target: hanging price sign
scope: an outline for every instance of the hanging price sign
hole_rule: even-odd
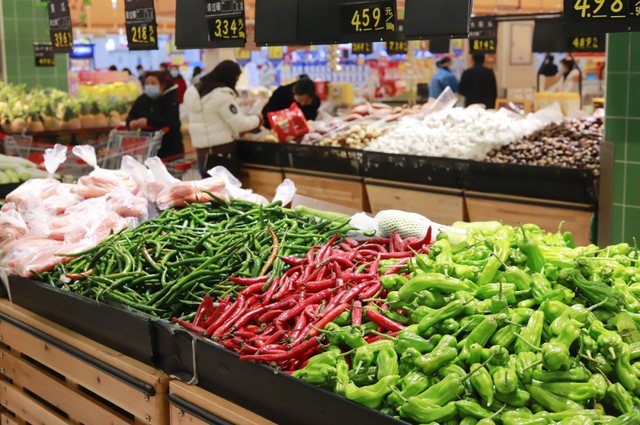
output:
[[[396,4],[395,0],[380,0],[376,1],[367,1],[343,3],[340,4],[340,21],[342,37],[342,42],[355,41],[380,41],[393,37],[397,30],[397,21]]]
[[[408,52],[408,42],[404,41],[388,41],[390,42],[386,42],[386,50],[389,55],[398,54],[407,54]]]
[[[473,17],[470,22],[469,37],[470,53],[481,53],[485,54],[490,53],[495,53],[497,44],[497,23],[494,17]]]
[[[71,53],[73,50],[73,38],[68,0],[49,0],[48,9],[50,32],[52,47],[54,53]]]
[[[208,24],[210,40],[222,42],[228,41],[232,43],[222,43],[221,46],[228,44],[230,47],[235,46],[244,46],[246,39],[246,27],[244,5],[244,0],[206,0],[206,16]]]
[[[158,43],[156,17],[154,4],[154,0],[125,0],[125,25],[127,34],[129,50],[158,50]]]
[[[605,35],[597,35],[595,36],[571,36],[567,38],[567,46],[566,51],[574,53],[575,52],[605,52]]]
[[[470,48],[470,53],[481,53],[488,54],[496,52],[497,39],[477,39],[473,40],[469,40]]]
[[[370,42],[356,42],[352,44],[352,53],[355,54],[362,54],[366,55],[374,53],[373,52],[373,44]]]
[[[619,32],[640,31],[640,3],[636,0],[564,0],[564,27],[565,33],[574,34],[572,33],[585,34]],[[605,41],[600,40],[601,44]]]
[[[55,66],[55,57],[51,43],[34,43],[35,67],[51,67]]]

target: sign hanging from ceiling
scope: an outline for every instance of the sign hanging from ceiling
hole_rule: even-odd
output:
[[[70,53],[73,49],[73,38],[68,0],[49,0],[48,7],[50,34],[53,52],[56,53]]]
[[[640,2],[637,0],[564,0],[564,30],[565,34],[572,34],[585,35],[597,33],[608,33],[619,32],[640,31]]]
[[[267,46],[276,44],[281,45],[298,45],[298,0],[257,0],[255,6],[255,42],[257,46]]]
[[[209,37],[210,41],[215,42],[221,47],[243,47],[246,43],[246,25],[244,5],[244,0],[206,0],[206,17],[209,30]]]
[[[585,53],[604,52],[606,45],[606,34],[602,33],[591,33],[581,34],[577,33],[569,34],[565,34],[563,23],[561,18],[548,18],[544,19],[537,19],[535,23],[532,47],[532,51],[538,53],[552,53],[556,52]]]
[[[407,54],[408,52],[408,42],[406,41],[390,41],[385,43],[385,49],[389,55],[398,54]]]
[[[345,2],[340,4],[340,17],[342,37],[342,42],[351,41],[381,41],[392,38],[397,31],[396,0],[375,0],[373,1],[355,1]]]
[[[51,67],[55,66],[55,55],[51,43],[34,43],[35,65],[37,67]]]
[[[599,35],[589,35],[567,36],[566,39],[566,47],[563,51],[574,53],[586,53],[605,52],[606,42],[606,34],[601,34]]]
[[[422,0],[405,0],[404,25],[405,23],[404,31],[405,37],[409,40],[422,39],[431,39],[435,37],[462,38],[467,38],[469,33],[470,19],[472,3],[471,0],[450,0],[444,1]]]
[[[155,9],[153,0],[125,0],[125,24],[129,50],[158,50],[157,39],[158,41]]]
[[[356,42],[352,44],[352,53],[355,54],[362,54],[366,55],[374,53],[373,52],[373,43],[369,42]]]
[[[497,23],[495,17],[473,17],[470,22],[469,39],[470,53],[473,54],[477,53],[490,54],[496,53],[497,43]]]

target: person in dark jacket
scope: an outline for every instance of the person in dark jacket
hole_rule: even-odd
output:
[[[489,109],[494,109],[497,96],[497,85],[494,71],[484,66],[485,54],[473,54],[474,66],[464,71],[462,75],[458,89],[460,94],[465,96],[465,106],[476,104],[483,104]]]
[[[164,135],[160,149],[157,155],[161,158],[165,158],[184,153],[182,138],[177,86],[167,79],[162,72],[148,72],[145,77],[144,94],[137,98],[130,110],[127,119],[127,126],[132,130],[136,130],[151,127],[157,130],[168,127],[169,131]]]
[[[298,81],[292,84],[280,87],[275,91],[262,111],[265,127],[271,128],[267,113],[283,110],[289,108],[295,102],[298,106],[304,115],[306,120],[315,120],[317,116],[321,101],[316,92],[316,87],[314,82],[305,75],[302,75]]]
[[[168,77],[170,81],[177,85],[179,103],[183,103],[184,95],[187,89],[187,85],[185,80],[182,76],[179,71],[179,67],[176,65],[172,65],[170,72]]]

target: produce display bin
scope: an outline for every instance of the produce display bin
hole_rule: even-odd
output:
[[[290,144],[281,144],[281,158],[287,163],[280,166],[293,169],[316,171],[353,176],[361,176],[363,172],[363,167],[365,152],[360,150],[338,147],[306,145]]]
[[[592,170],[554,167],[547,167],[516,164],[503,164],[469,161],[470,177],[463,188],[471,191],[500,194],[587,204],[596,204],[598,200],[598,177],[594,176]]]
[[[372,425],[406,425],[406,423],[367,407],[353,402],[339,395],[319,388],[284,373],[279,373],[271,367],[247,361],[239,361],[239,355],[198,336],[196,343],[198,379],[198,386],[279,425],[324,425],[328,424],[337,425],[367,424]]]
[[[239,163],[246,163],[278,167],[282,166],[281,143],[274,143],[260,142],[237,140],[237,159]]]
[[[118,351],[147,365],[153,366],[153,324],[154,318],[143,313],[120,306],[115,306],[53,287],[30,279],[11,275],[9,279],[9,295],[12,302],[97,342]]]
[[[154,360],[156,367],[168,374],[184,382],[191,382],[196,373],[194,369],[194,354],[195,348],[193,335],[188,331],[181,327],[161,320],[153,321],[155,342],[154,349]]]
[[[367,151],[364,155],[364,173],[366,177],[383,180],[459,189],[464,187],[469,177],[469,161],[449,158],[443,158],[409,155],[401,155]]]

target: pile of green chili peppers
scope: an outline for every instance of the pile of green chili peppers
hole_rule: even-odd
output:
[[[325,327],[326,351],[311,358],[307,365],[291,375],[342,395],[351,400],[412,424],[515,425],[539,425],[640,424],[640,353],[640,272],[637,249],[623,243],[602,249],[594,245],[577,248],[569,232],[546,233],[534,225],[504,226],[499,223],[473,223],[468,226],[466,237],[452,244],[446,234],[441,234],[429,253],[416,256],[395,275],[383,276],[380,281],[385,291],[362,308],[390,308],[388,316],[405,327],[398,332],[374,332],[378,325],[371,323],[364,313],[362,325],[351,325],[349,318],[341,317]]]
[[[332,222],[309,214],[303,215],[282,207],[280,202],[265,206],[238,200],[226,201],[217,199],[206,204],[195,204],[179,209],[167,209],[159,217],[146,221],[134,229],[113,234],[92,249],[73,255],[74,259],[65,265],[58,265],[50,273],[34,274],[37,279],[63,289],[97,299],[119,303],[166,320],[176,317],[191,320],[206,293],[215,299],[230,294],[232,300],[245,286],[238,286],[229,281],[228,277],[255,277],[262,273],[270,276],[269,283],[290,267],[281,260],[282,256],[304,256],[311,247],[324,244],[338,232],[342,238],[348,231],[348,221]],[[268,228],[277,236],[277,257],[274,253],[274,240]]]

